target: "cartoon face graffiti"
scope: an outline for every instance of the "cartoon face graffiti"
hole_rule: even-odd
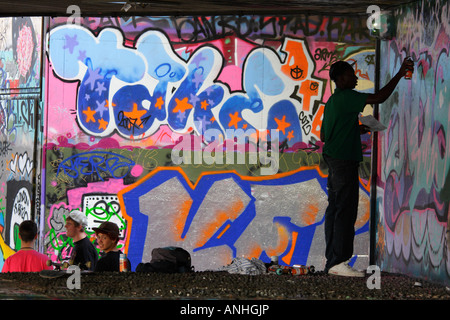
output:
[[[14,203],[12,209],[10,227],[11,225],[9,236],[10,242],[10,247],[14,248],[16,245],[16,230],[21,223],[22,222],[30,219],[31,215],[31,204],[30,195],[28,189],[23,187],[18,190],[14,199]]]
[[[126,226],[126,222],[123,218],[120,211],[120,207],[118,199],[116,195],[104,194],[92,194],[88,195],[84,195],[83,200],[83,208],[84,212],[86,212],[88,220],[88,226],[85,231],[89,233],[94,233],[93,228],[98,227],[102,222],[109,221],[115,223],[119,227],[120,233],[119,240],[123,240],[125,232]]]

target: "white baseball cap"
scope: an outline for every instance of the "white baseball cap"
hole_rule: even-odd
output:
[[[88,225],[88,221],[86,215],[81,211],[77,209],[76,209],[74,210],[73,210],[69,213],[68,218],[69,218],[80,224],[83,228],[87,226]]]

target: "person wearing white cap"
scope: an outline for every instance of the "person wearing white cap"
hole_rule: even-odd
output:
[[[72,210],[66,218],[66,222],[65,227],[67,236],[72,238],[74,246],[71,257],[72,264],[80,266],[81,269],[87,269],[92,271],[94,270],[98,260],[98,253],[94,246],[90,241],[85,232],[85,228],[87,225],[87,216],[81,211],[77,209]],[[90,264],[87,265],[88,261]]]

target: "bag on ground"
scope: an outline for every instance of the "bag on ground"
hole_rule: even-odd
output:
[[[171,247],[155,248],[152,251],[152,260],[148,263],[141,263],[136,267],[136,272],[149,272],[172,273],[181,273],[190,272],[194,271],[194,267],[191,264],[191,257],[188,251],[182,248],[178,247],[170,246]]]

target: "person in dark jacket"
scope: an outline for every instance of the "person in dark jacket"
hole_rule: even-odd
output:
[[[98,260],[98,253],[94,246],[89,239],[85,233],[85,229],[88,223],[86,215],[80,210],[76,209],[77,210],[72,210],[66,218],[65,228],[66,230],[66,235],[72,239],[74,246],[70,259],[72,265],[77,265],[83,270],[87,269],[91,271],[95,269],[96,264]]]
[[[119,239],[120,233],[118,226],[114,223],[110,222],[104,222],[97,228],[92,228],[95,232],[97,238],[97,242],[99,247],[103,252],[103,256],[100,258],[94,271],[98,272],[107,271],[111,272],[120,271],[120,255],[123,254],[117,247]],[[127,271],[131,270],[131,266],[129,261],[127,258]]]

